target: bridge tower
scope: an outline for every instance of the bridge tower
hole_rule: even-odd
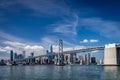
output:
[[[63,43],[62,39],[59,39],[59,49],[58,56],[57,65],[59,66],[63,66],[64,65],[64,61],[63,48]]]
[[[104,65],[115,66],[116,66],[120,65],[120,48],[117,48],[116,44],[107,44],[109,45],[105,45],[104,54]]]

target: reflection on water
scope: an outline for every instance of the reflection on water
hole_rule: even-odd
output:
[[[47,65],[39,65],[35,66],[0,66],[0,80],[120,80],[120,76],[119,78],[120,72],[120,67],[110,66],[100,66],[90,65],[92,66],[84,65],[69,65],[63,66]]]
[[[120,67],[116,66],[104,66],[104,71],[102,77],[104,80],[120,80]]]

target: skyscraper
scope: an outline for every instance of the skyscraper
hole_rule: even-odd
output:
[[[79,57],[80,64],[83,64],[84,62],[84,58],[81,54]]]
[[[26,58],[26,53],[27,52],[23,51],[23,58]]]
[[[53,46],[51,44],[50,49],[50,53],[53,53]]]
[[[91,57],[90,53],[88,53],[87,58],[87,64],[89,65],[91,62]]]
[[[34,53],[32,51],[31,56],[32,57],[34,57]]]
[[[13,50],[11,50],[10,53],[10,60],[13,61],[14,55]]]
[[[18,56],[16,52],[14,55],[14,59],[18,59]]]
[[[85,64],[87,64],[87,55],[85,53]]]
[[[91,64],[96,64],[96,58],[95,57],[91,57]]]

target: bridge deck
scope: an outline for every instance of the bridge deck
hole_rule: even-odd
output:
[[[60,54],[75,54],[75,53],[82,53],[82,52],[91,52],[91,51],[96,51],[96,50],[104,50],[105,47],[104,46],[94,47],[93,48],[84,48],[85,49],[71,50],[71,51],[66,51]],[[45,54],[45,55],[36,56],[31,58],[40,58],[40,57],[47,57],[47,56],[57,56],[58,55],[58,53],[53,53],[53,54]],[[22,60],[27,60],[30,59],[30,58],[25,58],[25,59],[20,60],[21,62]],[[117,47],[120,47],[120,44],[117,44]],[[19,60],[18,61],[19,61]]]

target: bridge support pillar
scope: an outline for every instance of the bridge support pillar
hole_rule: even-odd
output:
[[[59,51],[58,56],[58,60],[56,65],[59,66],[63,66],[64,65],[64,61],[63,48],[63,42],[60,38],[59,43]]]
[[[119,66],[120,64],[120,48],[118,48],[117,49],[116,44],[107,44],[109,45],[105,45],[104,54],[104,64],[102,65],[115,66]]]

